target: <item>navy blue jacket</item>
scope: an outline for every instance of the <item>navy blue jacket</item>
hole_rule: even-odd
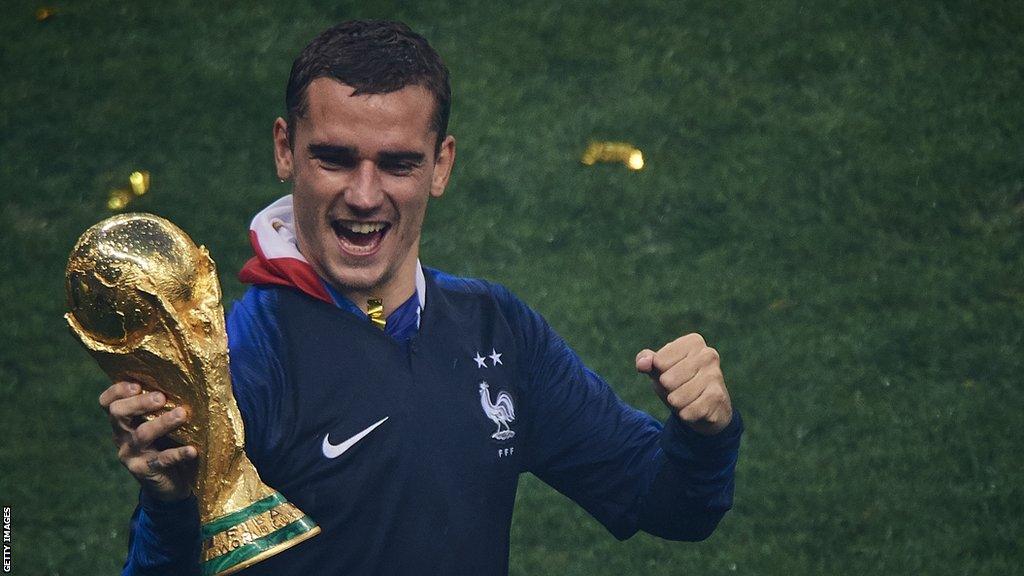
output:
[[[373,326],[352,306],[333,306],[286,287],[254,285],[233,308],[228,320],[233,386],[246,427],[246,450],[264,480],[316,521],[323,533],[242,572],[246,574],[507,574],[511,515],[520,472],[531,472],[582,506],[617,538],[626,539],[640,529],[669,539],[698,540],[707,537],[732,503],[733,479],[742,426],[738,412],[727,429],[711,438],[697,435],[672,415],[665,426],[623,403],[603,380],[589,370],[542,318],[500,285],[454,277],[425,268],[426,303],[420,318],[416,295],[388,318],[388,334]],[[143,496],[133,518],[126,574],[186,574],[196,571],[199,540],[194,498],[170,505]],[[381,424],[338,458],[327,458],[325,439],[333,446],[387,417]]]

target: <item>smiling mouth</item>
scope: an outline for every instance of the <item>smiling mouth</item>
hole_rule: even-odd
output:
[[[374,253],[379,247],[390,228],[392,224],[385,222],[362,222],[346,220],[335,220],[331,224],[342,248],[346,251],[355,255],[366,255]]]

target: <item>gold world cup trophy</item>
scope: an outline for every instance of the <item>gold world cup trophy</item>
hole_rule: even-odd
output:
[[[148,214],[122,214],[105,220],[89,228],[79,239],[70,255],[66,273],[66,290],[69,313],[64,315],[73,333],[113,381],[136,381],[147,391],[160,390],[168,400],[166,411],[182,405],[188,415],[188,422],[170,435],[177,443],[195,445],[200,456],[193,491],[197,494],[203,541],[201,562],[204,576],[232,574],[320,533],[319,526],[276,491],[263,483],[244,451],[243,421],[231,391],[225,323],[215,265],[204,246],[199,247],[181,230],[167,220]]]

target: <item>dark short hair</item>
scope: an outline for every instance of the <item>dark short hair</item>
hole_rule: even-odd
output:
[[[435,108],[430,127],[437,135],[435,153],[446,137],[451,105],[451,92],[448,70],[438,54],[425,39],[400,22],[373,20],[351,20],[334,26],[321,33],[305,47],[292,65],[285,96],[288,115],[288,134],[290,144],[294,142],[295,121],[308,112],[307,87],[316,78],[329,77],[354,88],[354,94],[386,94],[413,85],[423,86],[435,99]]]

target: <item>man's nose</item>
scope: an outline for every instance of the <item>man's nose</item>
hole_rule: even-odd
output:
[[[371,159],[361,161],[353,172],[352,177],[345,192],[345,203],[355,212],[371,212],[380,207],[384,197],[377,167]]]

